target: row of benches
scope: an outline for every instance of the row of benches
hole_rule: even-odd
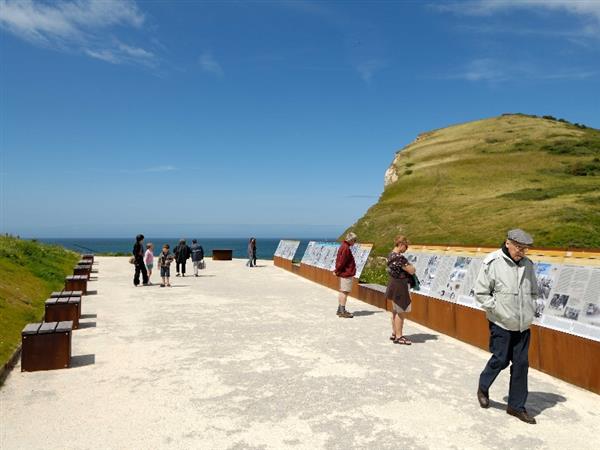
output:
[[[74,268],[73,275],[65,277],[65,286],[62,291],[52,292],[49,299],[45,303],[44,321],[40,323],[31,323],[26,325],[22,332],[21,371],[32,371],[68,368],[71,364],[71,344],[72,330],[79,328],[79,321],[81,314],[82,296],[88,294],[87,283],[90,279],[95,256],[86,253]]]

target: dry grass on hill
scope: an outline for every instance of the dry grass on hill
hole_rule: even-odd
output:
[[[407,234],[413,242],[476,245],[498,245],[509,228],[520,227],[532,232],[539,247],[600,247],[600,131],[553,120],[520,115],[505,115],[498,117],[462,124],[426,133],[398,153],[393,163],[399,179],[385,189],[379,200],[352,228],[363,242],[374,241],[376,254],[384,254],[389,250],[394,236],[399,233]]]

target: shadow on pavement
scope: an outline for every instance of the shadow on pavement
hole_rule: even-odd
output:
[[[97,318],[97,314],[82,314],[80,317],[81,319],[96,318]]]
[[[80,322],[79,325],[79,329],[94,328],[96,327],[96,322]]]
[[[88,354],[86,355],[79,355],[71,357],[71,368],[83,367],[84,366],[91,365],[95,364],[95,354]]]
[[[544,410],[549,409],[555,406],[559,403],[565,402],[567,399],[563,396],[558,394],[545,392],[541,392],[533,391],[534,392],[529,392],[527,402],[527,411],[534,417],[542,413]],[[505,396],[503,400],[507,402],[509,397]]]
[[[372,311],[365,310],[361,311],[356,311],[352,313],[355,317],[365,316],[369,316],[377,313],[381,313],[383,311]]]
[[[98,291],[96,290],[87,290],[85,295],[97,295],[98,293]]]
[[[414,343],[424,343],[428,341],[437,340],[438,336],[436,335],[424,333],[416,333],[418,334],[406,335],[405,336],[405,337]]]

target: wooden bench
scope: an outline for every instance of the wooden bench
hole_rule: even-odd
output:
[[[73,271],[73,275],[85,275],[89,281],[92,268],[92,264],[79,264],[74,267]]]
[[[65,277],[65,286],[64,290],[66,291],[70,290],[73,291],[77,290],[82,291],[82,295],[87,295],[87,279],[88,279],[86,275],[73,275]]]
[[[233,251],[230,249],[214,249],[212,252],[212,259],[215,260],[232,260]]]
[[[70,367],[71,361],[71,351],[72,321],[63,321],[61,322],[53,322],[33,323],[26,325],[22,332],[21,371],[27,371],[50,370]]]
[[[81,297],[83,294],[83,292],[79,290],[74,290],[76,291],[70,290],[64,290],[60,291],[55,291],[50,294],[50,298],[71,297]]]
[[[81,259],[84,260],[88,261],[93,264],[94,260],[94,255],[92,254],[83,254],[82,256],[81,254]]]
[[[44,322],[53,322],[72,321],[74,330],[79,328],[79,319],[81,316],[81,297],[60,297],[58,298],[51,298],[45,301],[45,313]]]

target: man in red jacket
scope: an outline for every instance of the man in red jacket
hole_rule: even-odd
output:
[[[355,233],[349,232],[340,247],[337,254],[336,263],[334,272],[340,281],[340,291],[338,296],[339,304],[337,312],[338,317],[345,318],[353,318],[353,314],[345,310],[348,293],[352,290],[352,282],[353,278],[356,273],[356,264],[350,247],[356,243],[357,237]]]

